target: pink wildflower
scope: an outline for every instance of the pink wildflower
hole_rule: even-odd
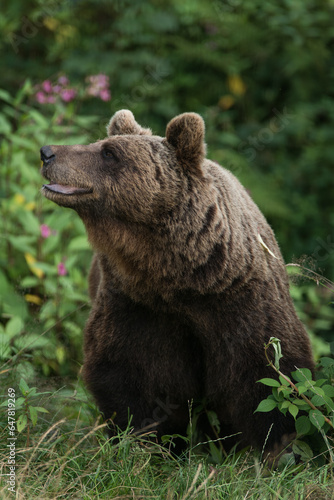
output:
[[[36,93],[35,97],[37,101],[38,102],[42,104],[44,104],[46,102],[47,98],[45,94],[42,92],[40,91]]]
[[[45,224],[42,224],[40,227],[41,235],[43,238],[47,238],[51,235],[51,231],[50,227]]]
[[[110,91],[108,89],[104,89],[100,91],[99,95],[101,99],[101,100],[105,101],[109,101],[111,98]]]
[[[68,85],[69,81],[67,77],[63,75],[58,78],[58,83],[63,86],[64,86]]]
[[[50,93],[52,92],[52,85],[50,80],[45,80],[42,84],[42,88],[45,92]]]
[[[76,94],[76,90],[74,89],[68,88],[70,89],[65,89],[61,91],[61,97],[64,102],[69,102],[71,101],[75,98]]]
[[[110,100],[109,79],[108,75],[102,74],[92,75],[86,78],[89,84],[86,90],[87,94],[88,95],[96,97],[100,97],[102,100],[106,101]]]
[[[60,276],[64,276],[67,275],[67,270],[64,263],[62,262],[60,262],[57,267],[58,271],[58,275]]]

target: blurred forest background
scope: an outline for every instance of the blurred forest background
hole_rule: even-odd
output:
[[[74,212],[57,207],[42,198],[39,191],[43,181],[39,173],[39,147],[53,143],[88,143],[104,137],[106,124],[113,113],[122,108],[131,109],[139,123],[152,128],[156,134],[163,135],[167,122],[178,113],[192,111],[200,113],[206,121],[208,156],[232,171],[246,187],[273,227],[286,261],[304,265],[309,271],[291,267],[290,271],[309,276],[293,284],[291,290],[298,312],[311,334],[316,355],[327,354],[334,339],[333,285],[312,273],[317,272],[332,281],[334,276],[334,0],[212,0],[137,0],[3,0],[0,15],[1,108],[0,113],[0,196],[1,200],[0,241],[0,355],[7,370],[15,358],[18,362],[17,369],[26,375],[75,375],[81,362],[82,330],[87,313],[87,274],[91,255],[82,224]]]

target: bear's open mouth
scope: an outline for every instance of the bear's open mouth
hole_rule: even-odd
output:
[[[47,184],[43,185],[43,189],[45,189],[54,193],[67,195],[80,194],[87,194],[93,192],[92,188],[85,188],[67,185],[62,185],[54,183],[49,183],[51,184]]]

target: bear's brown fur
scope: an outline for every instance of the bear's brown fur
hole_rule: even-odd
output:
[[[284,263],[271,228],[246,191],[231,173],[205,157],[204,122],[196,113],[185,113],[176,117],[168,124],[165,138],[155,136],[135,122],[132,112],[125,110],[116,113],[109,123],[107,138],[86,146],[47,146],[41,149],[44,177],[51,182],[43,187],[44,195],[58,204],[75,209],[84,222],[95,255],[89,278],[93,306],[85,330],[84,359],[84,378],[106,419],[113,417],[115,424],[125,429],[130,414],[136,431],[156,421],[158,435],[186,432],[189,416],[189,400],[204,399],[217,414],[222,426],[222,433],[241,432],[242,443],[273,449],[294,429],[293,421],[279,412],[253,413],[259,403],[271,391],[257,380],[275,375],[265,360],[264,345],[272,336],[281,339],[283,355],[280,369],[287,374],[299,367],[314,368],[309,340],[292,304]],[[261,239],[270,250],[266,251]]]

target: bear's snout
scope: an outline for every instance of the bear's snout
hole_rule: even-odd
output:
[[[42,161],[44,165],[48,164],[54,160],[55,159],[55,155],[52,150],[52,147],[50,146],[45,146],[40,149],[40,156]]]

